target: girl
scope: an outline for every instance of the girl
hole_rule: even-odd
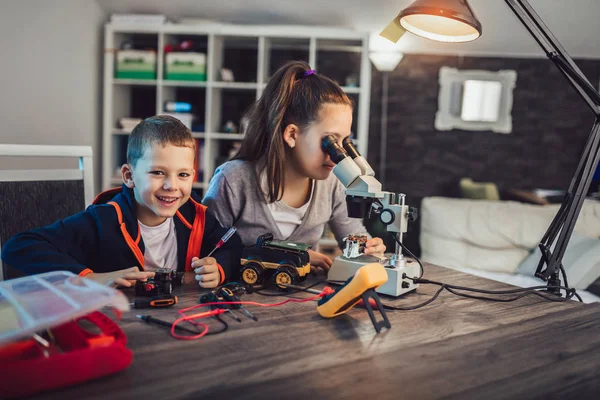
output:
[[[202,202],[213,211],[223,226],[236,226],[244,245],[253,245],[259,235],[271,232],[275,238],[316,245],[327,222],[330,226],[339,244],[346,235],[367,231],[360,220],[348,218],[345,197],[345,188],[331,172],[335,165],[321,147],[323,138],[332,134],[341,143],[351,132],[353,104],[342,89],[333,81],[316,73],[305,62],[295,61],[286,64],[277,71],[267,85],[261,97],[245,115],[245,136],[239,151],[232,161],[225,163],[216,170]],[[310,250],[311,266],[328,270],[333,262],[328,256]],[[365,254],[384,253],[385,247],[381,238],[373,238],[366,242]]]

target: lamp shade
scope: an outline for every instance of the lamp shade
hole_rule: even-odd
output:
[[[433,40],[443,42],[467,42],[477,39],[482,33],[482,27],[466,0],[416,0],[409,6],[401,11],[397,18],[401,26],[414,34]]]

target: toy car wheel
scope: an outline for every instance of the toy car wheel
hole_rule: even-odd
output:
[[[277,285],[281,288],[285,287],[281,285],[297,284],[299,280],[299,275],[295,268],[288,264],[282,264],[276,271],[273,276],[273,279],[276,285]]]
[[[264,273],[263,274],[264,269],[260,263],[251,261],[243,265],[240,272],[241,272],[242,280],[247,284],[251,285],[260,284],[262,281]]]
[[[164,285],[164,290],[166,294],[171,294],[172,292],[172,283],[170,282],[165,282]]]

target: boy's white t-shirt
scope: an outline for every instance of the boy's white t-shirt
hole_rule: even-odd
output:
[[[177,243],[173,218],[168,218],[162,224],[151,227],[145,225],[138,221],[145,247],[144,256],[144,268],[148,271],[153,271],[159,268],[164,268],[173,270],[177,270]]]

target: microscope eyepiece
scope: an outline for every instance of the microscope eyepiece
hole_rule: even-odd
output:
[[[329,135],[323,138],[322,145],[322,150],[329,155],[332,161],[337,164],[341,161],[348,156],[346,152],[343,147],[339,145],[334,135]]]
[[[361,156],[350,137],[347,137],[343,139],[342,143],[343,147],[349,156],[353,159],[354,159]]]

